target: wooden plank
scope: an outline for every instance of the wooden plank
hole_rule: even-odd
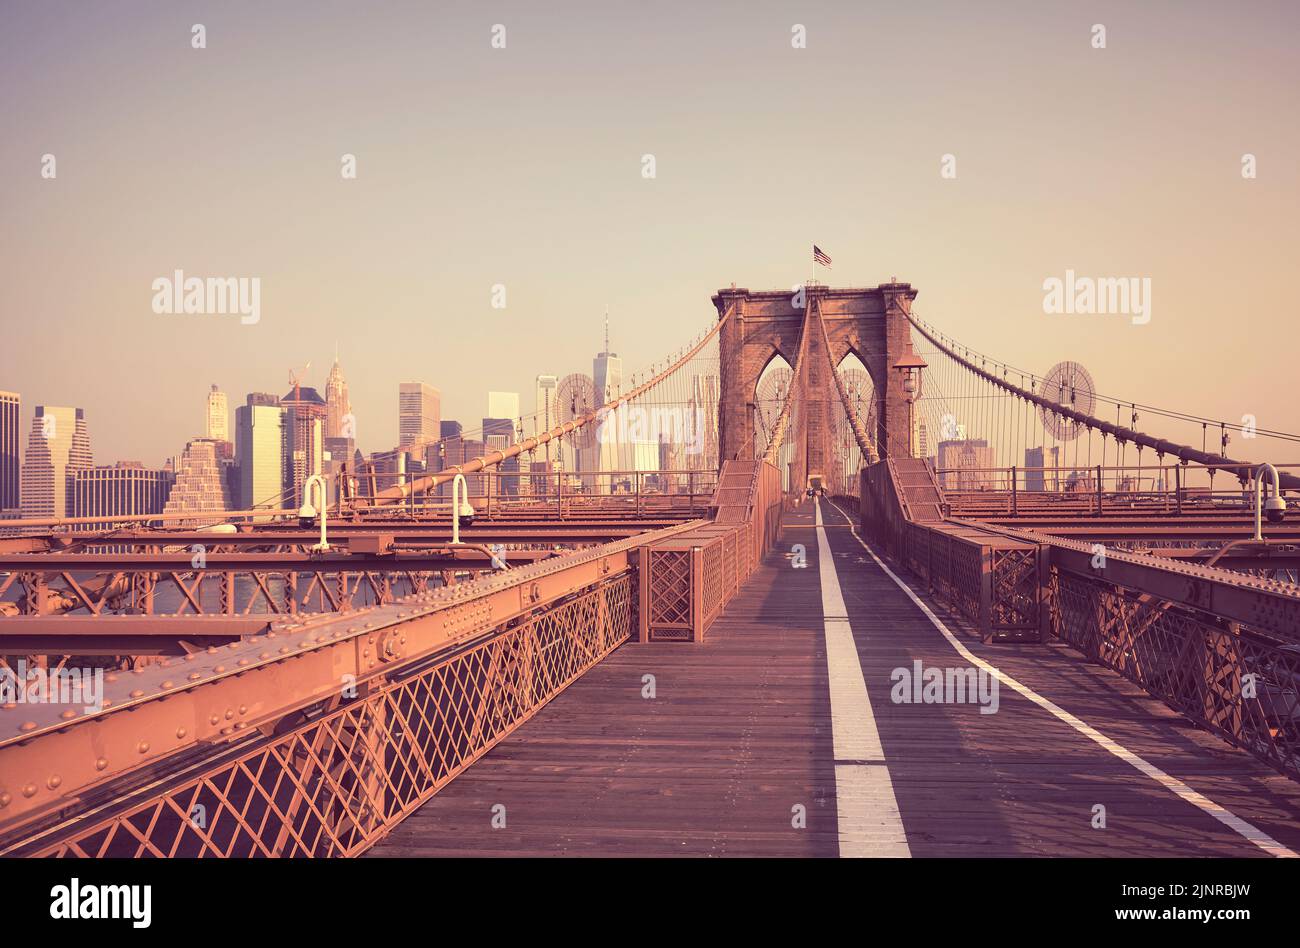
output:
[[[835,788],[816,541],[808,506],[787,516],[780,542],[718,619],[702,645],[624,645],[372,849],[375,856],[506,855],[635,856],[834,856],[838,853]],[[894,670],[920,660],[924,667],[960,667],[963,660],[906,595],[874,564],[837,513],[824,507],[829,539],[910,849],[915,856],[1104,856],[1259,855],[1259,849],[1011,689],[1000,688],[998,713],[982,715],[977,704],[896,704],[889,699]],[[972,633],[962,639],[973,652],[1292,848],[1300,847],[1300,786],[1179,718],[1121,678],[1060,647],[1031,644],[982,645]],[[792,568],[788,550],[797,542],[807,550],[807,569]],[[806,807],[806,829],[792,827],[792,806]],[[1095,805],[1106,807],[1106,829],[1092,828]],[[493,828],[493,806],[505,806],[505,828]],[[654,675],[655,698],[642,697],[645,675]],[[957,631],[937,602],[929,605]]]

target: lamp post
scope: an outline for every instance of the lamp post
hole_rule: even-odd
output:
[[[909,341],[908,350],[891,367],[902,376],[902,386],[908,406],[907,432],[908,456],[915,457],[914,433],[914,403],[921,395],[923,375],[921,371],[929,365],[914,352]]]
[[[451,512],[452,534],[452,543],[457,546],[460,542],[460,528],[463,522],[465,526],[471,526],[475,515],[475,511],[469,502],[469,494],[467,482],[463,474],[458,472],[455,476],[452,483],[452,508]]]
[[[311,551],[323,553],[331,550],[327,541],[327,498],[325,478],[319,474],[312,474],[303,484],[303,503],[299,511],[299,519],[305,525],[317,517],[319,510],[320,526],[320,542],[311,547]],[[314,493],[318,495],[319,505],[313,507],[312,498]]]
[[[1279,474],[1273,464],[1263,463],[1254,471],[1255,501],[1255,531],[1253,539],[1263,543],[1262,522],[1265,513],[1270,523],[1280,523],[1285,517],[1286,503],[1281,494]],[[1272,484],[1272,494],[1266,501],[1263,497],[1263,482],[1266,474],[1270,476]]]

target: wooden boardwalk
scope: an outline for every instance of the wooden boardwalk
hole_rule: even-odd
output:
[[[633,856],[837,856],[840,836],[818,545],[811,507],[788,515],[782,541],[698,647],[673,644],[629,645],[617,650],[372,849],[372,856],[510,855]],[[858,543],[845,516],[823,503],[826,531],[907,844],[912,856],[1250,856],[1267,854],[1239,832],[1007,686],[999,687],[997,713],[981,714],[977,704],[894,704],[889,697],[895,668],[968,666],[952,645]],[[1055,645],[982,645],[929,603],[968,650],[1287,848],[1300,851],[1300,786],[1191,725],[1119,677]],[[788,552],[794,543],[806,547],[808,567],[792,568]],[[1097,805],[1105,807],[1106,828],[1093,828]],[[802,828],[794,826],[799,807],[807,814]],[[643,696],[653,675],[654,698]]]

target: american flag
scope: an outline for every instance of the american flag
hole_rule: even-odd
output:
[[[831,268],[831,258],[818,247],[813,244],[813,259],[815,263],[818,263],[828,268]]]

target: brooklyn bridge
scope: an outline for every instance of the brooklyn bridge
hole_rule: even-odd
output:
[[[0,705],[0,854],[15,856],[697,855],[701,856],[1294,855],[1300,848],[1300,526],[1287,516],[1300,465],[1282,463],[1295,435],[1256,430],[1246,458],[1225,423],[1102,395],[1076,366],[1038,376],[977,351],[916,310],[917,289],[897,281],[866,288],[721,289],[701,311],[702,333],[601,404],[579,405],[565,423],[436,474],[397,478],[347,470],[302,509],[207,512],[182,525],[159,520],[11,522],[0,542],[0,655],[9,671],[35,669],[57,684],[89,665],[104,671],[102,699],[87,707],[15,699]],[[660,452],[664,468],[538,476],[511,460],[610,437],[611,419],[673,415],[688,418],[687,449]]]

